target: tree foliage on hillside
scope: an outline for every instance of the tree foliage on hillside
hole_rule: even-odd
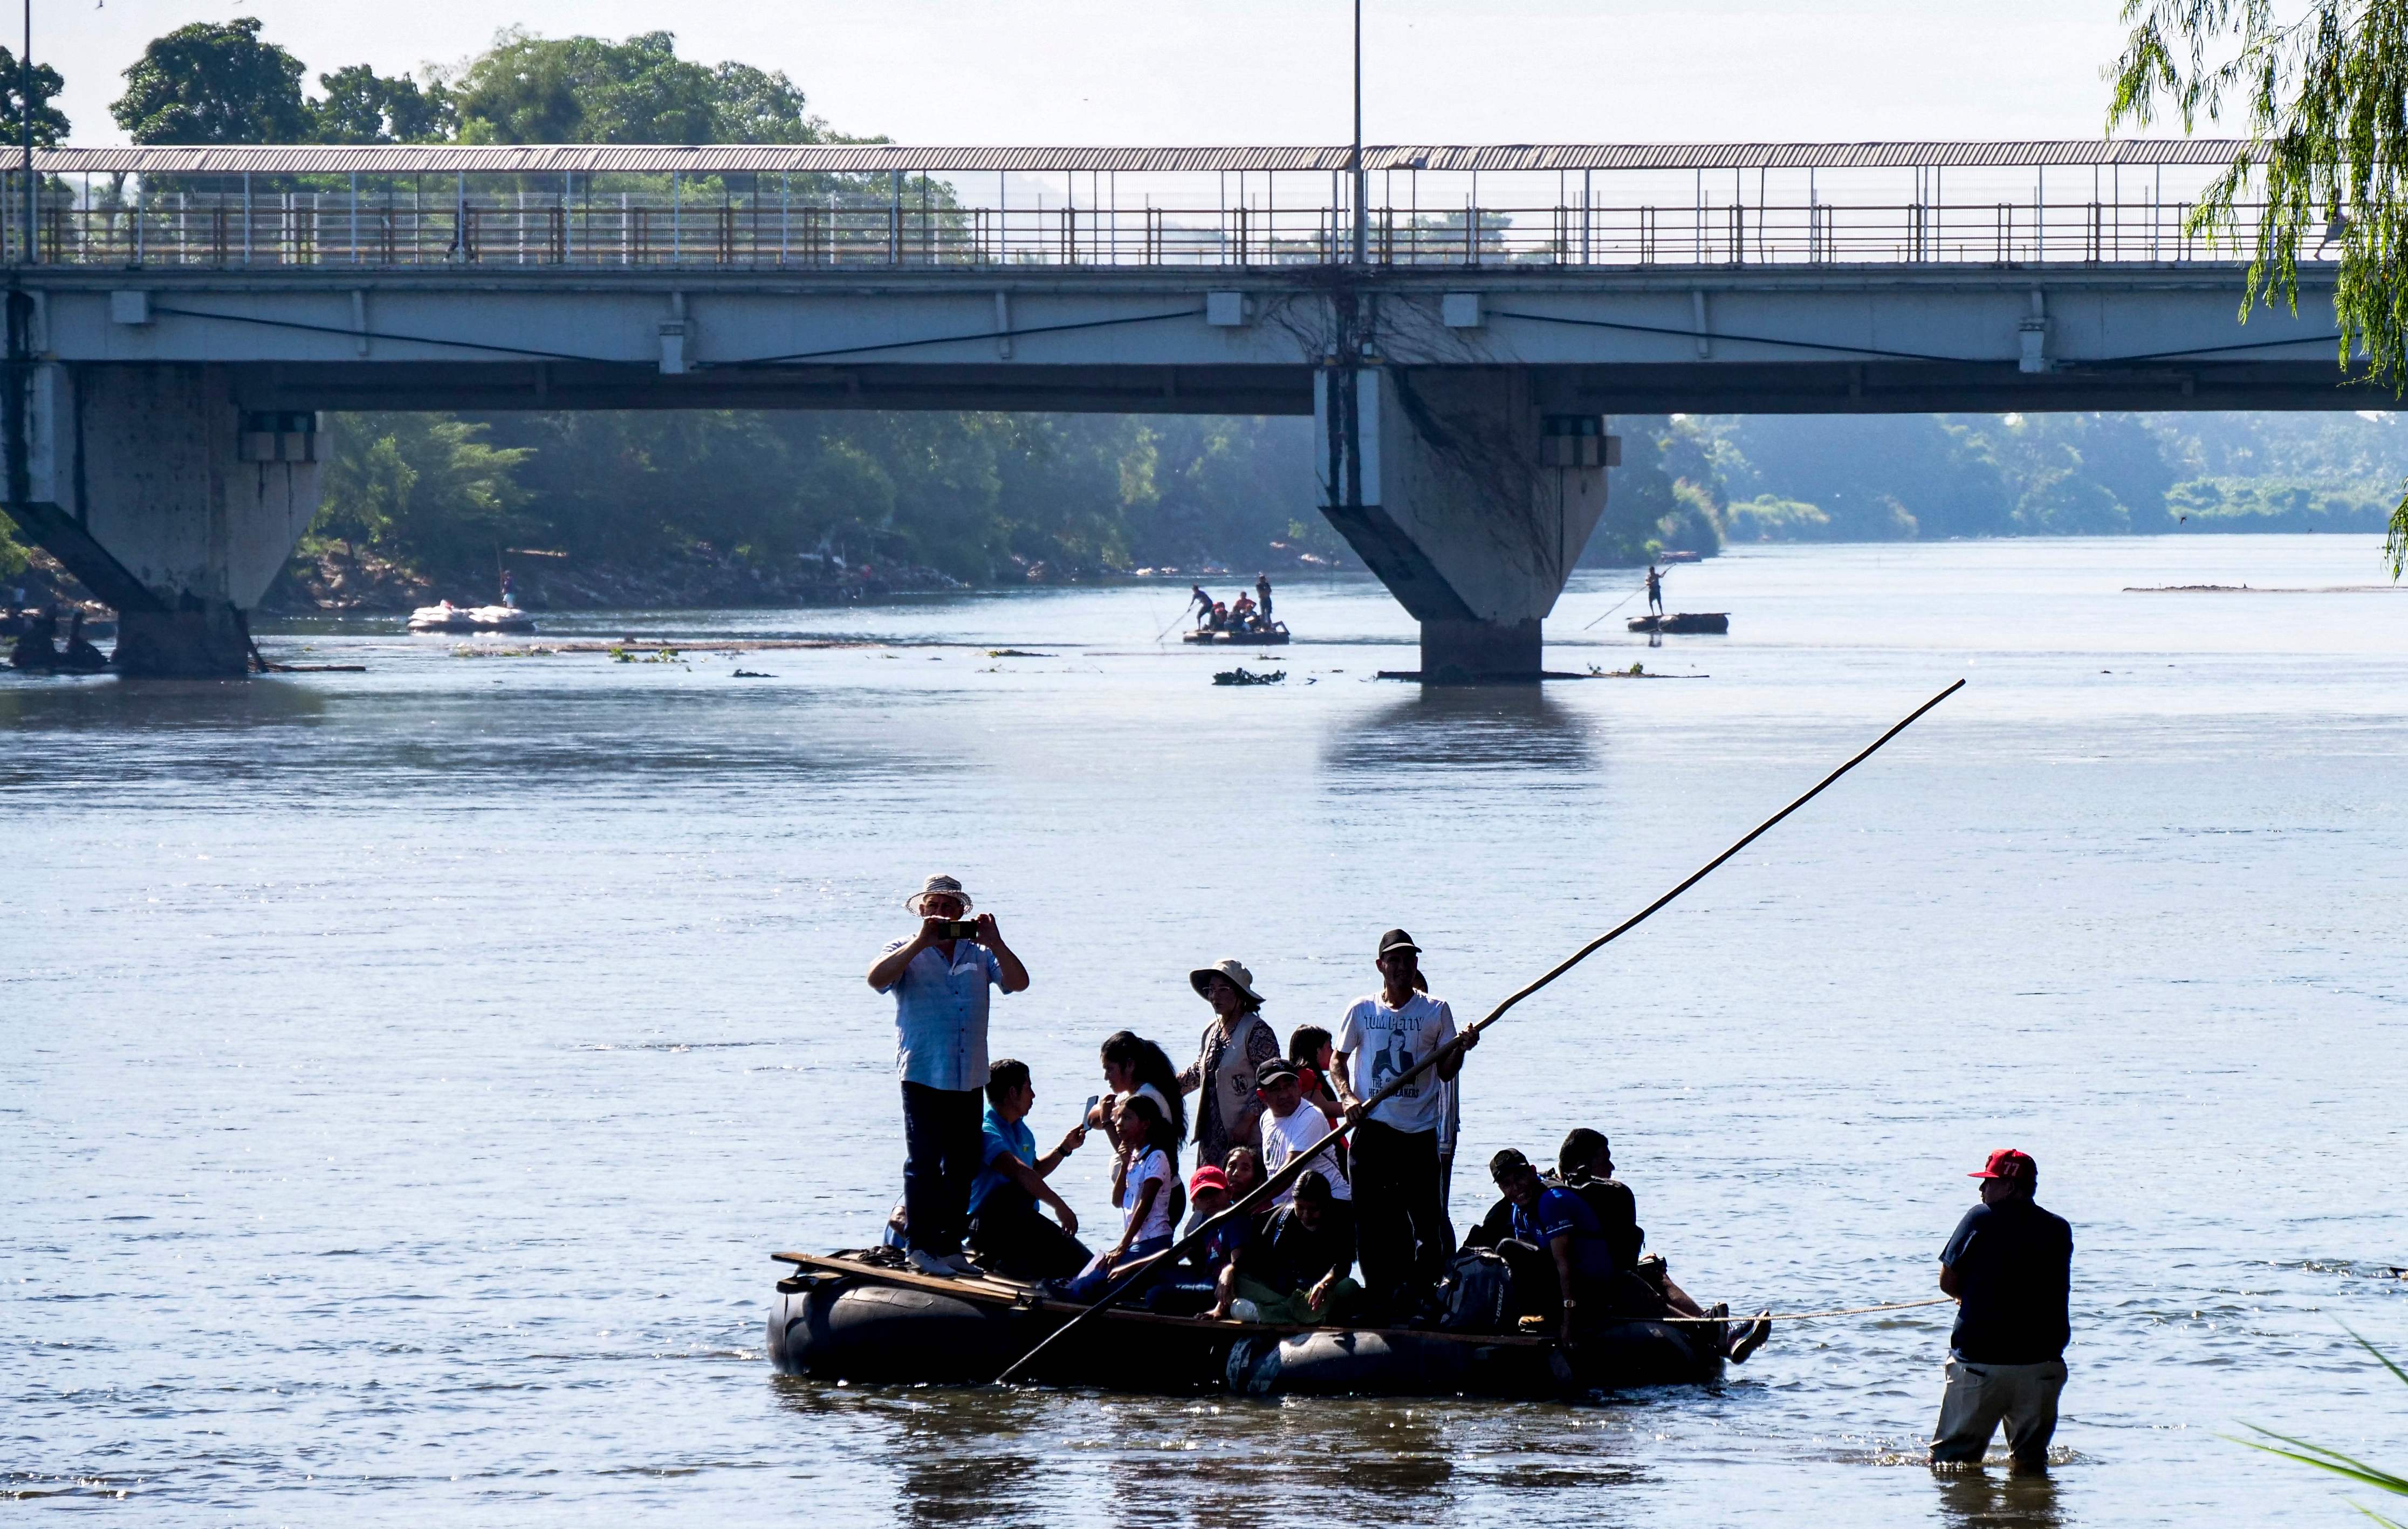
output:
[[[2387,518],[2389,490],[2408,470],[2408,417],[2387,414],[2067,415],[1711,418],[1693,424],[1717,441],[1715,466],[1740,514],[1730,527],[1738,539],[1889,539],[2028,535],[2148,534],[2206,529],[2382,530]],[[1823,519],[1754,511],[1754,501],[1768,496],[1813,508]]]

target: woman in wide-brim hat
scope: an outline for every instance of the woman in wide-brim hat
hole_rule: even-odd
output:
[[[1221,1163],[1232,1146],[1259,1146],[1259,1117],[1265,1105],[1257,1092],[1259,1065],[1281,1055],[1277,1037],[1259,1012],[1263,1003],[1249,968],[1236,959],[1226,959],[1190,972],[1191,986],[1212,1006],[1216,1017],[1201,1036],[1197,1061],[1179,1078],[1182,1091],[1200,1093],[1195,1116],[1199,1162]]]

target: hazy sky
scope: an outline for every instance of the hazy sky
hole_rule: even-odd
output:
[[[681,54],[712,62],[728,57],[787,71],[835,126],[920,143],[1279,143],[1343,141],[1348,132],[1346,61],[1350,11],[1335,0],[848,0],[844,4],[705,0],[36,0],[34,55],[63,69],[76,143],[122,142],[107,108],[146,40],[185,21],[251,14],[316,73],[365,61],[388,73],[466,57],[513,20],[542,35],[675,31]],[[1742,0],[1372,0],[1366,6],[1367,136],[1373,141],[1618,141],[2098,136],[2106,93],[2098,73],[2118,44],[2114,0],[1865,0],[1818,6]]]

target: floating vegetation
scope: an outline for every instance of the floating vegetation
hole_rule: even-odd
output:
[[[612,660],[619,663],[642,663],[654,664],[685,662],[675,648],[665,646],[648,652],[614,645],[607,650]]]
[[[987,650],[986,656],[993,658],[1052,658],[1057,655],[1007,648]]]
[[[1240,666],[1232,670],[1217,672],[1213,676],[1214,685],[1236,686],[1266,685],[1283,682],[1286,677],[1284,670],[1256,673]]]
[[[741,679],[759,679],[777,678],[770,674],[739,668],[733,671],[731,678]]]
[[[1647,679],[1700,679],[1712,677],[1704,675],[1671,675],[1647,672],[1641,663],[1635,662],[1626,669],[1622,668],[1610,669],[1595,664],[1588,665],[1588,676],[1592,678],[1615,678]],[[1570,676],[1564,676],[1560,678],[1577,678]]]

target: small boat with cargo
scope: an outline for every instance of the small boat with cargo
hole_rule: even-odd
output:
[[[1155,1392],[1224,1392],[1243,1395],[1483,1396],[1503,1399],[1561,1399],[1600,1391],[1712,1381],[1721,1374],[1730,1323],[1634,1321],[1605,1323],[1567,1351],[1551,1336],[1514,1332],[1273,1325],[1152,1310],[1133,1303],[1109,1308],[1045,1350],[1025,1373],[1036,1383]],[[976,1385],[991,1382],[1017,1359],[1087,1308],[1026,1282],[983,1273],[948,1279],[902,1268],[891,1249],[824,1255],[784,1252],[772,1255],[793,1270],[779,1281],[766,1329],[770,1360],[781,1373],[846,1382]]]
[[[408,619],[408,629],[411,634],[440,633],[532,633],[537,629],[533,615],[513,606],[495,605],[469,607],[455,606],[447,599],[436,605],[416,608]]]
[[[1653,614],[1628,618],[1627,630],[1633,633],[1653,633],[1681,635],[1727,635],[1729,628],[1729,617],[1727,612],[1681,612],[1660,615]]]

